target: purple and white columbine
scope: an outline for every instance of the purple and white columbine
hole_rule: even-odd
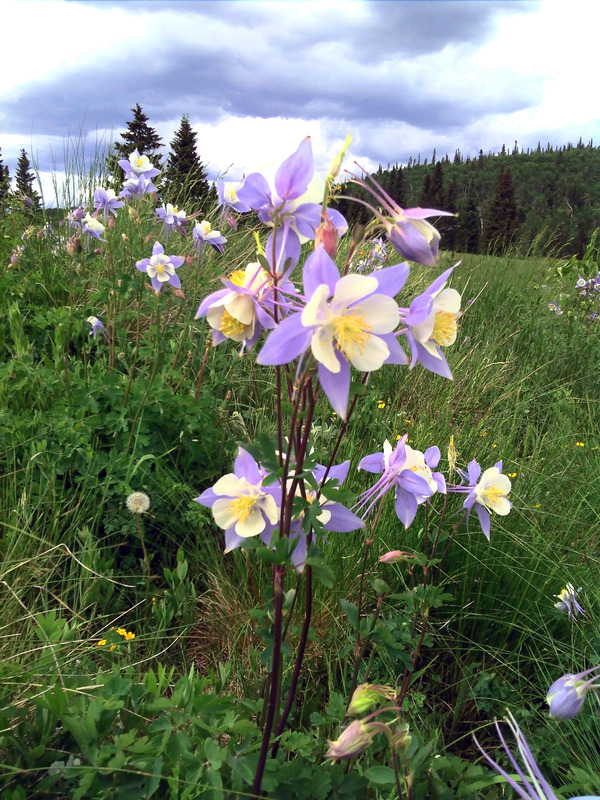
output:
[[[321,510],[317,518],[322,525],[324,531],[341,532],[350,532],[364,527],[364,521],[337,501],[329,500],[324,497],[317,499],[317,492],[305,485],[305,496],[309,503],[318,502]],[[302,528],[302,518],[292,522],[290,533],[290,540],[299,539],[290,559],[299,572],[303,571],[307,553],[307,534]],[[350,459],[341,464],[331,467],[328,472],[326,467],[322,465],[317,465],[313,472],[317,485],[321,486],[327,471],[327,480],[335,479],[340,487],[347,477],[350,466]],[[301,494],[299,486],[296,493]]]
[[[158,242],[153,245],[152,256],[141,260],[136,263],[136,268],[142,272],[146,272],[151,280],[152,286],[157,293],[161,291],[164,284],[169,283],[176,289],[180,288],[181,284],[179,279],[175,272],[184,262],[185,258],[178,256],[169,256],[165,255],[163,246]]]
[[[186,233],[184,225],[187,219],[186,212],[170,203],[166,203],[155,211],[156,216],[163,222],[163,232],[167,234],[171,231],[176,229],[184,235]]]
[[[382,453],[375,453],[365,457],[359,462],[358,469],[374,473],[382,473],[381,477],[374,485],[359,496],[355,509],[365,517],[369,515],[378,501],[386,495],[391,489],[395,489],[396,496],[395,511],[406,530],[413,522],[419,505],[425,503],[437,492],[446,493],[445,479],[441,473],[432,471],[439,464],[440,452],[437,446],[430,447],[424,453],[414,449],[406,444],[407,434],[399,440],[394,451],[387,439],[384,443]]]
[[[568,582],[557,596],[558,600],[555,604],[555,608],[560,611],[568,614],[569,620],[574,620],[577,615],[585,616],[585,612],[576,597],[582,588],[576,589],[572,583]]]
[[[219,479],[212,488],[206,490],[194,500],[202,505],[212,509],[213,517],[217,525],[225,531],[226,553],[238,547],[245,539],[260,535],[264,544],[269,546],[273,531],[279,520],[281,500],[281,491],[278,485],[263,486],[263,481],[267,474],[247,451],[239,446],[233,472],[226,475]]]
[[[507,496],[511,490],[511,481],[506,475],[502,474],[502,461],[497,462],[494,466],[481,473],[481,466],[473,459],[468,465],[467,473],[457,469],[462,478],[468,481],[469,485],[464,487],[453,486],[448,489],[452,492],[468,492],[468,496],[462,505],[467,511],[467,529],[469,515],[474,507],[478,516],[482,530],[488,541],[490,537],[490,510],[504,517],[509,513],[512,506]]]
[[[310,137],[306,137],[299,146],[296,152],[283,161],[275,174],[275,191],[273,192],[266,178],[261,173],[253,173],[247,176],[242,186],[237,192],[238,200],[256,211],[260,221],[275,228],[275,253],[273,258],[273,232],[268,238],[265,249],[270,254],[277,274],[288,274],[298,262],[300,256],[301,242],[314,239],[321,220],[322,207],[320,203],[322,192],[310,185],[314,175],[314,164]],[[348,226],[342,215],[336,210],[326,209],[329,218],[340,234],[344,233]],[[290,267],[285,268],[289,258]]]
[[[160,174],[160,170],[154,166],[146,155],[140,155],[136,148],[130,155],[128,159],[119,160],[118,163],[124,171],[126,179],[144,177],[147,181]]]
[[[269,336],[256,361],[264,365],[283,365],[309,352],[318,364],[319,381],[333,408],[342,418],[346,419],[350,382],[350,364],[363,373],[377,370],[385,363],[406,364],[408,360],[393,332],[399,322],[399,310],[394,298],[404,284],[409,272],[408,264],[400,264],[382,270],[371,276],[349,274],[340,278],[338,268],[321,246],[307,258],[303,273],[304,292],[306,303],[304,309],[285,318]]]
[[[95,210],[97,214],[101,209],[105,218],[108,217],[109,212],[113,214],[116,218],[117,214],[117,209],[124,207],[124,202],[117,197],[113,189],[109,189],[97,188],[94,192],[94,198]]]
[[[192,237],[195,244],[196,254],[200,253],[201,257],[205,245],[208,244],[215,248],[221,254],[225,253],[223,245],[227,242],[226,237],[222,236],[218,230],[214,230],[208,220],[204,220],[201,222],[196,222],[192,232]]]
[[[461,296],[455,289],[445,287],[447,281],[456,265],[445,271],[420,295],[413,300],[408,310],[401,312],[401,318],[406,326],[405,335],[412,354],[411,369],[419,362],[428,370],[443,377],[452,379],[452,374],[440,347],[452,345],[456,341],[457,331],[457,321],[461,314],[460,310]]]
[[[90,336],[91,334],[95,340],[97,337],[98,333],[102,333],[106,337],[106,332],[104,326],[102,322],[98,317],[94,316],[89,316],[86,321],[91,325]]]

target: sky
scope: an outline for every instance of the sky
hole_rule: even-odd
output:
[[[2,17],[14,35],[3,37],[3,68],[0,80],[0,152],[12,175],[22,147],[39,169],[46,202],[51,202],[52,171],[62,180],[66,162],[72,165],[118,139],[138,102],[167,147],[185,113],[198,135],[198,153],[212,180],[220,175],[236,181],[249,172],[270,170],[295,150],[305,135],[311,135],[317,170],[324,172],[349,133],[353,139],[346,158],[372,170],[412,158],[451,155],[459,148],[463,156],[512,149],[516,139],[520,148],[575,143],[581,138],[600,145],[600,107],[597,101],[597,32],[600,21],[600,4],[579,0],[325,0],[104,0],[3,0]]]

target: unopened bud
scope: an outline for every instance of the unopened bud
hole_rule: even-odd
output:
[[[191,255],[189,253],[186,257],[186,263],[189,267],[190,266],[193,264],[193,259]]]
[[[139,219],[139,215],[135,209],[131,206],[128,206],[128,211],[129,215],[132,220],[137,222]]]
[[[145,239],[145,243],[148,244],[152,241],[154,237],[150,233]]]
[[[11,256],[10,261],[10,263],[13,267],[17,263],[19,255],[18,251],[14,250]]]
[[[123,242],[129,242],[129,237],[124,233],[121,234]]]
[[[81,240],[79,237],[75,237],[67,243],[66,247],[68,254],[72,256],[81,250]]]
[[[339,237],[339,233],[326,213],[316,231],[315,242],[315,248],[322,246],[330,258],[334,259],[336,254]]]
[[[331,163],[328,174],[327,179],[328,181],[332,181],[336,178],[339,173],[346,151],[351,141],[352,137],[347,134],[345,143],[341,151],[334,158]]]
[[[101,248],[97,248],[93,250],[94,254],[98,255],[102,252]]]
[[[370,726],[359,720],[354,720],[342,733],[338,739],[334,741],[328,740],[329,749],[325,755],[326,758],[335,759],[349,759],[361,753],[370,745],[377,730],[372,730]]]
[[[404,751],[409,747],[412,741],[412,738],[409,733],[409,725],[406,723],[398,726],[394,729],[392,737],[392,745],[397,752]]]
[[[115,222],[113,217],[110,217],[107,224],[107,227],[112,230],[115,226]]]
[[[382,699],[391,700],[397,695],[391,686],[377,685],[373,685],[366,683],[357,687],[353,694],[351,701],[346,712],[348,716],[361,715],[380,703]]]
[[[393,550],[395,551],[390,551],[379,557],[379,561],[382,563],[394,563],[414,560],[415,556],[413,553],[407,551]]]

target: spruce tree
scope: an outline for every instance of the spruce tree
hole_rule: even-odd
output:
[[[127,123],[127,130],[120,134],[122,142],[116,142],[114,146],[114,153],[117,159],[127,159],[136,148],[141,155],[146,155],[157,168],[161,169],[161,161],[160,148],[164,145],[155,129],[148,125],[148,118],[138,103],[132,110],[133,114],[133,119]]]
[[[40,196],[33,186],[35,176],[31,170],[31,166],[26,151],[22,148],[17,164],[17,169],[15,174],[16,182],[16,189],[19,194],[30,200],[32,204],[31,208],[35,210],[39,208],[40,202]]]
[[[459,213],[456,248],[468,253],[476,253],[479,249],[479,243],[481,232],[481,222],[476,193],[472,184],[469,184],[465,201]]]
[[[512,182],[512,171],[508,168],[503,172],[497,185],[494,196],[490,204],[484,227],[483,241],[484,245],[496,252],[501,252],[509,246],[514,240],[518,229],[517,210]]]
[[[1,150],[0,151],[0,210],[6,205],[10,188],[10,179],[8,166],[4,165],[2,161]]]
[[[207,205],[210,191],[206,169],[198,156],[196,144],[197,134],[190,124],[188,115],[183,115],[179,126],[170,145],[170,151],[164,174],[165,186],[164,194],[173,202],[186,203],[195,206]]]

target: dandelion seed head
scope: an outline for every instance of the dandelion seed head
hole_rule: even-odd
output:
[[[127,497],[126,502],[127,509],[132,513],[139,514],[146,513],[150,507],[150,498],[146,493],[137,491],[132,493]]]

